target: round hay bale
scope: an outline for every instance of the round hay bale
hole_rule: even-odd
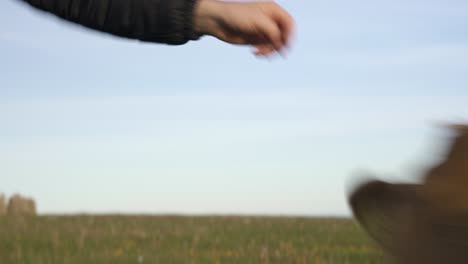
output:
[[[7,209],[8,215],[15,216],[32,216],[36,215],[36,207],[35,203],[33,199],[23,197],[19,194],[15,194],[10,198]]]
[[[6,215],[7,210],[6,207],[6,203],[5,196],[2,194],[0,194],[0,216],[2,216]]]

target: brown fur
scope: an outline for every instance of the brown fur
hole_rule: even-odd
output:
[[[427,171],[421,184],[392,184],[376,180],[369,181],[357,187],[350,197],[350,205],[356,218],[361,225],[383,248],[398,264],[440,264],[468,264],[468,125],[455,125],[449,127],[456,133],[442,162]]]

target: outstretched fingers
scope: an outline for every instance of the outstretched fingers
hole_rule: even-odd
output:
[[[289,46],[290,40],[292,36],[294,27],[294,21],[292,17],[283,9],[279,7],[276,3],[272,2],[267,10],[264,18],[259,21],[259,27],[257,27],[261,29],[260,35],[262,35],[266,41],[266,42],[256,46],[257,50],[257,55],[266,55],[276,52],[283,54],[283,50]]]

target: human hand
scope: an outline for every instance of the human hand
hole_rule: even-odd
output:
[[[221,40],[231,44],[246,45],[252,45],[255,49],[255,54],[259,56],[265,56],[270,55],[276,52],[282,53],[289,44],[294,27],[294,22],[291,16],[281,7],[273,1],[233,2],[228,2],[216,0],[199,0],[198,5],[195,11],[195,30],[200,34],[213,36]]]

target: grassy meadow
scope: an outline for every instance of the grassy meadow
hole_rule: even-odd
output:
[[[170,216],[83,216],[43,216],[27,218],[0,217],[0,263],[32,263],[36,264],[67,263],[204,263],[302,263],[327,264],[360,264],[381,263],[382,254],[352,220],[346,219],[294,218],[266,217],[192,217]]]

